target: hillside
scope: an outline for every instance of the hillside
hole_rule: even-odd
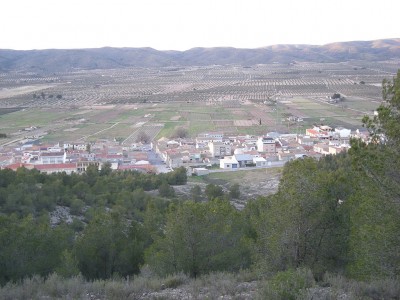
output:
[[[297,61],[322,62],[338,62],[352,60],[363,60],[374,61],[394,59],[400,59],[400,39],[386,39],[370,41],[358,41],[334,43],[321,46],[311,45],[277,45],[254,49],[240,49],[227,47],[209,48],[195,48],[184,51],[160,51],[150,48],[111,48],[59,50],[55,49],[41,50],[29,50],[25,51],[0,49],[0,71],[4,72],[13,70],[54,72],[59,71],[68,71],[76,69],[107,69],[131,67],[159,67],[187,65],[234,64],[249,65],[275,63],[273,62],[286,63]]]

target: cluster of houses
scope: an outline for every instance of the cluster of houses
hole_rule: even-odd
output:
[[[163,138],[153,143],[153,148],[168,166],[172,168],[183,166],[193,168],[194,172],[204,172],[206,171],[195,167],[200,165],[207,166],[216,166],[222,169],[236,169],[246,167],[264,167],[275,165],[279,162],[283,163],[297,158],[310,157],[320,158],[321,156],[329,154],[337,154],[348,149],[350,146],[349,142],[352,137],[367,140],[369,135],[368,131],[361,129],[353,132],[349,129],[340,127],[334,128],[328,126],[320,125],[306,130],[305,135],[293,134],[281,134],[273,131],[262,136],[245,135],[231,136],[227,136],[220,132],[212,132],[200,134],[194,139],[172,139]]]
[[[189,138],[169,139],[164,137],[146,146],[134,144],[127,147],[114,142],[104,140],[89,144],[81,143],[69,143],[61,142],[56,144],[46,145],[33,142],[22,145],[18,147],[0,150],[0,168],[7,168],[15,170],[23,166],[29,169],[36,169],[44,173],[66,172],[67,174],[84,172],[91,165],[96,165],[99,169],[104,163],[108,162],[113,170],[139,170],[145,172],[163,172],[182,166],[199,175],[207,174],[209,168],[234,169],[249,167],[266,167],[276,165],[282,165],[286,162],[297,158],[310,157],[318,158],[328,154],[337,154],[348,149],[350,138],[359,138],[367,141],[369,135],[366,130],[359,130],[353,131],[341,127],[333,128],[321,125],[306,130],[305,134],[282,134],[275,132],[269,132],[262,136],[244,135],[228,136],[221,132],[209,132],[200,134],[194,139]],[[156,152],[163,162],[163,169],[158,165],[152,165],[149,155],[152,150]]]
[[[29,169],[36,169],[44,173],[66,172],[68,174],[85,172],[88,166],[94,165],[100,168],[104,163],[108,162],[113,170],[137,170],[145,172],[155,172],[154,168],[148,160],[148,151],[143,151],[135,145],[128,147],[121,146],[118,142],[102,141],[90,144],[80,143],[65,143],[61,142],[56,144],[44,144],[37,142],[30,142],[18,147],[3,149],[0,150],[0,164],[1,168],[7,168],[15,170],[21,167]]]

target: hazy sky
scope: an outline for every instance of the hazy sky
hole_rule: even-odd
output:
[[[110,46],[115,47],[150,47],[161,50],[184,50],[195,47],[208,47],[229,46],[241,48],[254,48],[277,44],[324,44],[338,41],[367,40],[400,37],[400,28],[399,24],[400,0],[218,0],[1,0],[0,31],[0,48],[5,49],[85,48]]]

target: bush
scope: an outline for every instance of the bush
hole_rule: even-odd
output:
[[[164,285],[162,285],[166,288],[171,288],[173,289],[186,283],[189,281],[189,277],[183,273],[177,273],[179,274],[175,274],[167,276],[164,280]]]
[[[272,299],[293,300],[305,293],[307,289],[315,285],[315,282],[311,270],[305,268],[305,269],[288,270],[283,272],[278,272],[275,276],[268,280],[265,286],[261,291],[260,298],[263,299]]]
[[[163,182],[159,187],[158,189],[159,193],[160,196],[170,198],[175,196],[175,193],[174,188],[167,183],[165,182]]]
[[[81,214],[83,209],[85,205],[85,204],[82,200],[75,197],[76,198],[72,199],[70,207],[70,211],[72,215],[79,215]]]
[[[205,193],[207,197],[210,201],[216,198],[222,198],[224,195],[224,193],[221,187],[214,184],[208,184],[205,189]]]
[[[240,189],[239,184],[236,183],[232,185],[229,190],[229,196],[234,199],[236,199],[240,198]]]

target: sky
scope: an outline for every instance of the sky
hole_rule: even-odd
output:
[[[321,45],[333,42],[390,38],[400,38],[400,27],[398,23],[400,8],[400,0],[226,0],[2,0],[0,20],[0,49],[26,50],[31,49],[63,49],[113,47],[150,47],[160,50],[185,50],[195,47],[221,47],[256,48],[278,44],[308,44]]]

